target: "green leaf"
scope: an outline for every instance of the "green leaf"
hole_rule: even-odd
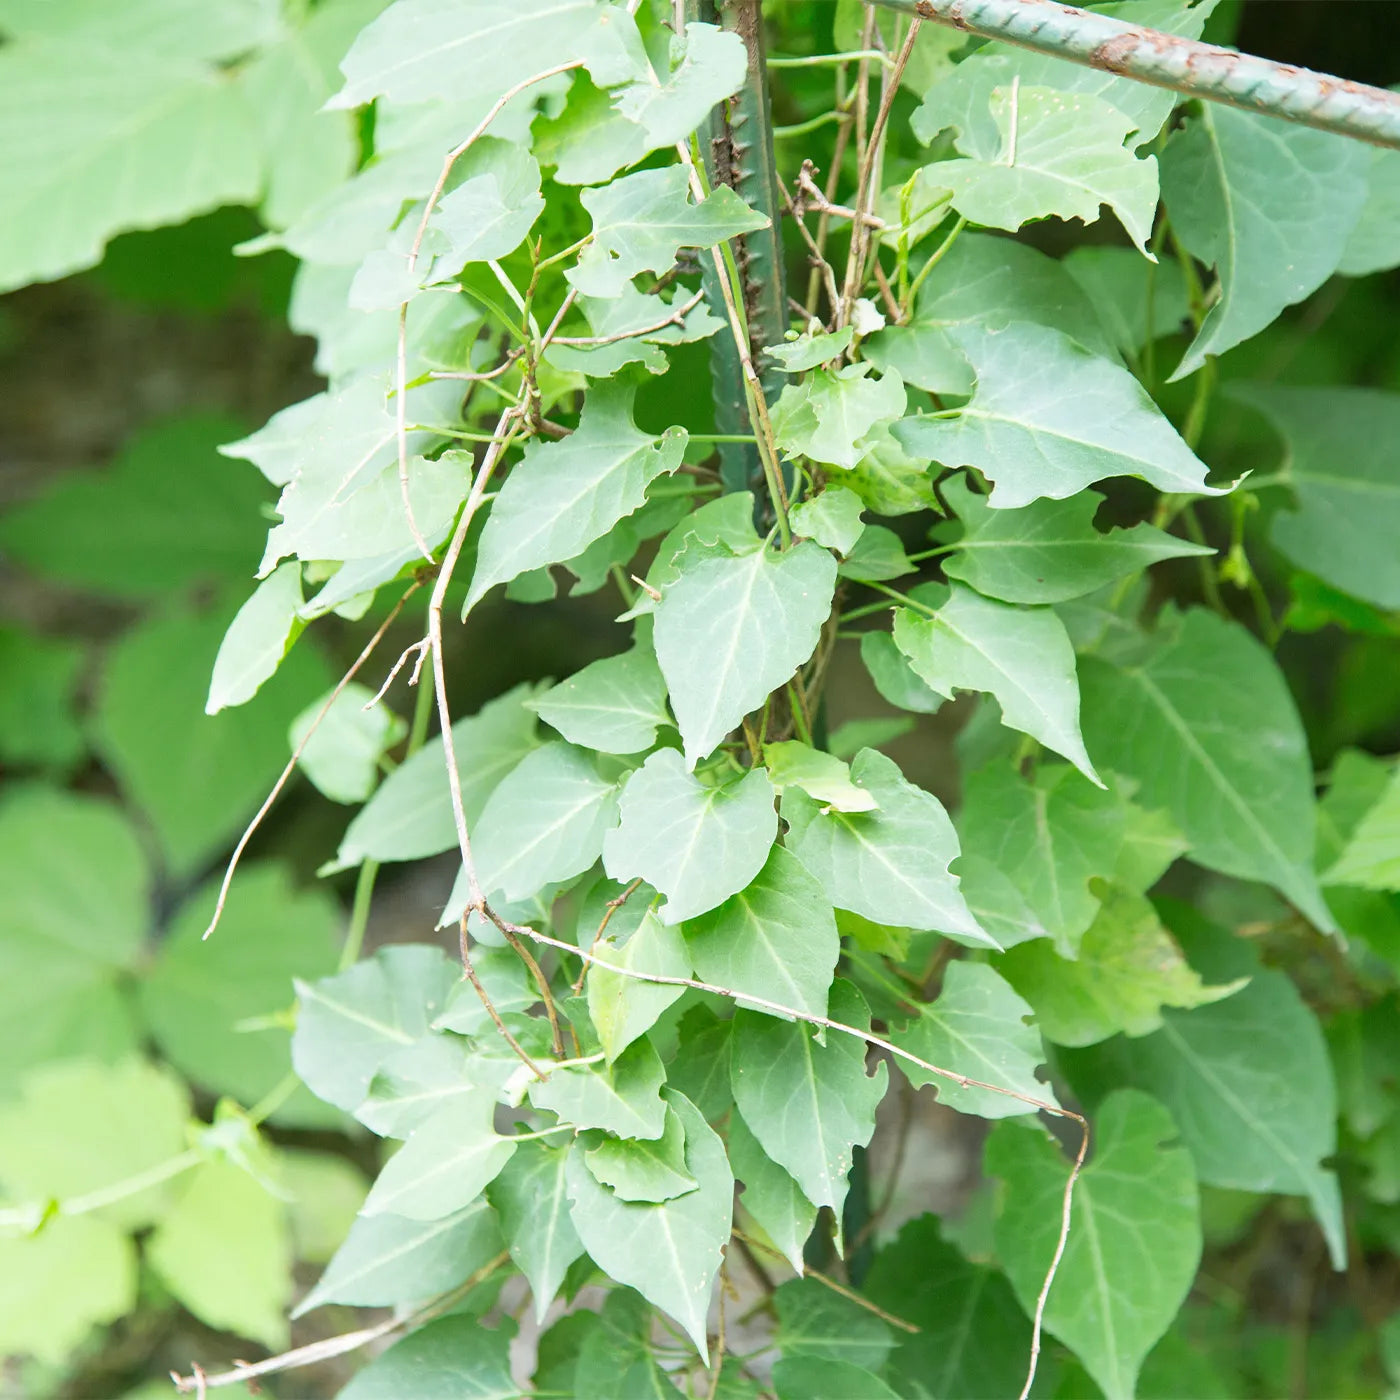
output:
[[[100,1217],[89,1215],[51,1219],[39,1233],[0,1237],[0,1351],[8,1357],[29,1355],[53,1367],[61,1367],[95,1327],[114,1322],[130,1312],[137,1300],[138,1263],[135,1246],[123,1231]]]
[[[623,1201],[593,1178],[578,1143],[571,1149],[566,1174],[574,1224],[590,1256],[614,1280],[632,1287],[680,1323],[708,1364],[706,1321],[713,1284],[732,1225],[733,1177],[721,1142],[696,1109],[680,1094],[670,1089],[666,1097],[684,1129],[686,1170],[698,1183],[698,1189],[660,1204]]]
[[[360,1169],[342,1157],[328,1152],[293,1149],[278,1154],[279,1181],[289,1197],[287,1205],[295,1259],[322,1266],[332,1258],[353,1226],[368,1185]]]
[[[161,597],[193,584],[232,580],[243,583],[256,568],[262,531],[258,513],[268,498],[267,488],[254,472],[219,459],[214,448],[241,429],[236,420],[213,415],[189,415],[159,420],[132,436],[108,467],[100,471],[65,471],[39,496],[9,508],[0,524],[0,544],[10,557],[40,577],[123,598]],[[112,528],[114,518],[124,522],[120,531]]]
[[[963,232],[943,260],[938,275],[929,277],[921,288],[912,319],[904,325],[890,326],[862,342],[862,353],[882,370],[895,370],[908,384],[943,394],[965,396],[973,393],[974,371],[951,335],[960,327],[973,324],[1002,329],[1011,322],[1029,322],[1058,330],[1089,351],[1108,357],[1114,348],[1102,330],[1094,306],[1067,273],[1068,261],[1063,265],[1029,247],[995,235]]]
[[[903,543],[895,532],[879,525],[866,526],[847,558],[839,565],[839,576],[865,582],[886,580],[900,577],[914,571],[914,567],[904,550]]]
[[[595,0],[481,0],[466,9],[429,0],[400,0],[361,33],[340,65],[347,81],[329,105],[335,108],[354,108],[381,96],[405,104],[457,99],[465,92],[482,94],[483,113],[496,96],[550,68],[581,58],[595,79],[605,85],[631,78],[642,60],[636,30],[629,19]]]
[[[1095,1153],[1079,1180],[1074,1199],[1075,1220],[1045,1310],[1045,1327],[1074,1351],[1109,1400],[1131,1400],[1141,1362],[1172,1321],[1193,1280],[1202,1250],[1196,1184],[1189,1153],[1170,1144],[1177,1128],[1161,1105],[1138,1091],[1121,1090],[1106,1099],[1095,1116]],[[1054,1251],[1060,1227],[1060,1207],[1069,1166],[1055,1140],[1040,1129],[1008,1124],[997,1126],[987,1144],[986,1168],[1003,1181],[996,1231],[997,1249],[1024,1308],[1032,1310]]]
[[[0,1110],[0,1180],[10,1201],[38,1204],[80,1196],[139,1175],[180,1154],[185,1148],[189,1106],[186,1086],[168,1071],[134,1058],[109,1066],[82,1059],[44,1065],[27,1074]],[[132,1230],[159,1219],[169,1200],[169,1186],[161,1184],[118,1198],[101,1210],[101,1218]]]
[[[840,947],[835,920],[821,884],[786,847],[774,846],[754,881],[709,913],[686,923],[684,931],[688,955],[701,979],[737,993],[741,1007],[746,992],[810,1014],[823,1015]]]
[[[584,1251],[572,1222],[567,1204],[565,1170],[568,1148],[552,1148],[541,1142],[520,1143],[508,1162],[487,1188],[487,1197],[498,1212],[513,1260],[531,1285],[536,1321],[542,1321],[558,1291],[569,1267]]]
[[[266,172],[260,212],[265,223],[274,228],[286,228],[354,172],[358,154],[353,124],[345,114],[320,110],[339,84],[338,63],[357,33],[384,8],[384,0],[335,0],[317,7],[298,25],[284,25],[279,42],[265,46],[242,72],[240,86],[260,133]]]
[[[400,1400],[410,1393],[418,1400],[518,1400],[526,1393],[512,1380],[509,1357],[509,1335],[504,1329],[488,1330],[475,1315],[461,1315],[442,1317],[408,1334],[363,1369],[338,1393],[343,1400]]]
[[[58,36],[7,44],[0,58],[0,180],[0,216],[9,232],[0,260],[0,292],[34,281],[50,281],[100,262],[106,241],[121,231],[176,223],[224,205],[254,202],[261,180],[258,144],[249,113],[232,82],[196,60],[135,49],[113,49],[100,42],[66,44]],[[68,80],[77,63],[85,78],[79,90]]]
[[[612,1400],[623,1395],[641,1400],[672,1400],[682,1394],[657,1363],[652,1351],[653,1312],[649,1304],[632,1289],[620,1288],[609,1291],[599,1315],[581,1313],[573,1315],[577,1320],[589,1319],[592,1324],[579,1349],[576,1369],[565,1392],[576,1400]],[[542,1368],[535,1376],[536,1386],[559,1385],[558,1381],[547,1378]]]
[[[628,1046],[611,1064],[555,1069],[544,1082],[532,1081],[528,1086],[531,1103],[537,1108],[557,1113],[562,1120],[581,1128],[600,1128],[621,1137],[655,1139],[663,1134],[665,1123],[665,1103],[660,1095],[666,1074],[655,1050],[647,1039]],[[600,970],[595,968],[590,973],[590,979]]]
[[[884,631],[872,631],[862,634],[860,641],[860,657],[880,695],[891,704],[918,713],[935,713],[942,707],[943,699],[919,679],[889,633]]]
[[[667,1066],[668,1082],[689,1098],[709,1121],[720,1120],[733,1102],[730,1083],[731,1022],[717,1018],[706,1006],[697,1004],[686,1011],[678,1023],[678,1041],[675,1054]]]
[[[1326,1235],[1334,1267],[1342,1267],[1346,1254],[1340,1195],[1334,1175],[1320,1166],[1336,1149],[1336,1092],[1326,1046],[1316,1019],[1283,972],[1253,969],[1249,985],[1224,1001],[1187,1011],[1164,1010],[1162,1030],[1140,1039],[1115,1040],[1096,1050],[1061,1052],[1058,1059],[1078,1089],[1098,1091],[1106,1073],[1114,1084],[1133,1084],[1153,1094],[1170,1108],[1203,1183],[1237,1189],[1307,1195]],[[1229,940],[1222,931],[1208,925],[1204,935],[1216,946]],[[1251,972],[1253,959],[1247,958],[1222,972]]]
[[[1347,387],[1316,389],[1244,384],[1230,387],[1230,396],[1259,410],[1284,439],[1287,450],[1281,473],[1297,495],[1298,510],[1277,512],[1271,520],[1270,539],[1291,561],[1345,592],[1386,609],[1400,608],[1400,569],[1392,545],[1400,526],[1400,491],[1387,445],[1400,427],[1400,396],[1374,389]]]
[[[1163,1007],[1191,1008],[1228,997],[1241,989],[1242,980],[1209,987],[1190,966],[1146,897],[1095,880],[1094,896],[1102,902],[1093,923],[1084,935],[1074,962],[1062,958],[1044,941],[1028,942],[1010,951],[997,961],[1000,972],[1031,1004],[1045,1037],[1061,1045],[1082,1046],[1101,1041],[1120,1031],[1134,1037],[1147,1034],[1161,1027]]]
[[[817,543],[842,555],[849,554],[865,527],[861,517],[864,505],[860,497],[846,486],[829,484],[819,494],[800,503],[790,512],[792,527],[798,535],[810,537]]]
[[[943,562],[944,574],[967,583],[982,594],[1011,603],[1042,604],[1063,602],[1089,593],[1165,559],[1209,555],[1211,548],[1177,539],[1145,523],[1100,533],[1092,524],[1104,496],[1088,489],[1064,500],[1041,500],[1016,510],[993,510],[961,481],[954,478],[943,485],[945,496],[965,526],[957,551]]]
[[[872,1371],[847,1361],[804,1355],[779,1360],[773,1370],[773,1384],[778,1400],[842,1400],[850,1396],[859,1396],[864,1400],[898,1400],[896,1393]]]
[[[204,1088],[251,1106],[275,1088],[291,1069],[286,1029],[265,1022],[256,1030],[242,1024],[276,1016],[293,1002],[293,977],[329,976],[336,967],[336,943],[343,914],[334,900],[320,889],[296,890],[282,865],[245,866],[233,884],[219,929],[207,943],[202,936],[215,906],[216,884],[207,885],[178,910],[139,989],[143,1017],[163,1054],[183,1073]],[[321,1126],[337,1120],[303,1093],[272,1115],[273,1122]]]
[[[238,612],[221,642],[213,667],[204,713],[214,715],[224,708],[247,703],[276,670],[304,626],[297,614],[303,602],[301,565],[291,562],[280,566],[261,582]]]
[[[619,297],[599,299],[583,297],[578,300],[588,319],[593,337],[612,343],[580,346],[553,340],[545,352],[545,360],[557,368],[596,377],[611,376],[626,364],[641,362],[652,373],[663,373],[667,367],[666,356],[656,347],[701,340],[725,328],[702,300],[684,310],[695,299],[683,285],[676,286],[669,298],[662,294],[644,294],[629,283]]]
[[[1337,270],[1347,276],[1356,277],[1391,268],[1400,263],[1400,158],[1392,151],[1373,147],[1368,175],[1368,195],[1357,222],[1349,236]]]
[[[1157,172],[1154,158],[1139,159],[1124,145],[1136,124],[1103,99],[1087,93],[1067,93],[1024,83],[991,87],[984,70],[968,67],[979,76],[973,83],[958,82],[959,75],[933,90],[918,113],[926,131],[968,122],[963,103],[986,104],[997,141],[993,149],[987,131],[961,132],[955,145],[962,158],[940,161],[925,171],[925,179],[952,190],[952,207],[973,223],[1014,232],[1026,223],[1048,215],[1096,223],[1101,205],[1110,205],[1135,244],[1145,253],[1157,201]]]
[[[286,765],[286,727],[308,701],[328,688],[331,679],[319,654],[305,646],[289,656],[252,706],[207,717],[203,711],[212,664],[229,620],[228,609],[204,616],[182,613],[151,617],[121,637],[109,653],[93,720],[94,744],[130,801],[148,816],[170,872],[180,877],[192,874],[242,829]]]
[[[1014,1395],[1023,1382],[1031,1341],[1031,1326],[1000,1270],[970,1263],[941,1236],[938,1218],[926,1214],[904,1225],[895,1239],[878,1252],[863,1285],[864,1293],[879,1305],[918,1325],[918,1335],[900,1337],[886,1370],[891,1383],[900,1387],[900,1393],[929,1400],[961,1400],[968,1396]]]
[[[698,1183],[685,1169],[685,1138],[680,1119],[673,1109],[668,1109],[662,1137],[648,1140],[605,1138],[599,1145],[584,1151],[585,1163],[596,1180],[612,1189],[619,1200],[660,1203],[695,1190]]]
[[[491,1260],[503,1246],[495,1214],[483,1197],[454,1215],[422,1223],[388,1215],[360,1216],[317,1283],[291,1314],[294,1319],[326,1303],[379,1307],[410,1303],[454,1289]]]
[[[1312,872],[1315,824],[1311,765],[1304,733],[1282,675],[1268,651],[1242,627],[1198,608],[1161,622],[1144,660],[1119,667],[1091,657],[1085,660],[1083,679],[1085,724],[1100,763],[1138,779],[1143,804],[1167,809],[1189,842],[1192,859],[1209,868],[1274,885],[1324,932],[1334,927]]]
[[[1361,821],[1380,799],[1389,786],[1394,770],[1391,764],[1358,749],[1343,749],[1334,758],[1327,787],[1317,806],[1318,833],[1317,854],[1319,869],[1325,871],[1333,864],[1351,839]]]
[[[382,1169],[361,1210],[364,1215],[392,1215],[415,1220],[439,1219],[456,1213],[478,1196],[503,1167],[515,1149],[512,1143],[490,1128],[495,1095],[484,1089],[460,1095],[423,1121]]]
[[[796,740],[768,744],[764,745],[764,761],[774,786],[780,791],[789,786],[798,788],[812,798],[835,810],[846,812],[874,811],[878,804],[872,793],[852,782],[848,763]]]
[[[1142,823],[1145,815],[1127,802],[1127,786],[1120,780],[1108,789],[1096,789],[1071,768],[1057,764],[1038,764],[1031,781],[1021,779],[1010,764],[985,765],[968,774],[958,828],[968,857],[983,860],[1009,878],[1044,931],[1050,933],[1060,954],[1071,959],[1100,908],[1099,897],[1089,888],[1092,877],[1113,878],[1124,856],[1129,831]],[[1161,873],[1147,867],[1148,881],[1131,882],[1145,889]]]
[[[804,1357],[862,1366],[872,1373],[880,1371],[894,1343],[889,1325],[870,1311],[811,1278],[798,1278],[782,1284],[772,1295],[778,1318],[772,1344],[781,1350],[785,1359]]]
[[[407,734],[407,725],[382,703],[370,704],[375,698],[368,688],[351,681],[332,702],[313,732],[311,728],[325,703],[324,697],[308,706],[291,724],[287,740],[293,751],[305,741],[298,760],[298,766],[323,796],[340,803],[362,803],[370,797],[378,780],[380,759]]]
[[[840,478],[843,484],[856,493],[868,509],[882,515],[902,515],[939,507],[933,490],[928,461],[911,457],[893,436],[890,424],[878,422],[863,441],[861,458],[856,467]]]
[[[748,55],[741,35],[707,23],[686,23],[683,34],[672,35],[670,46],[670,72],[660,81],[637,81],[621,89],[614,101],[617,112],[644,129],[650,150],[687,140],[717,103],[735,93],[743,84],[748,72]]]
[[[789,790],[783,798],[783,817],[790,827],[787,845],[821,881],[832,904],[881,923],[937,930],[974,945],[990,946],[992,942],[973,917],[948,866],[958,854],[957,838],[947,814],[936,798],[906,781],[893,761],[871,749],[862,749],[851,765],[853,781],[873,794],[879,810],[856,814],[824,809],[800,792]]]
[[[729,1117],[727,1151],[735,1174],[744,1185],[740,1203],[773,1245],[800,1274],[804,1270],[803,1251],[817,1218],[817,1207],[808,1200],[790,1174],[768,1156],[738,1113]]]
[[[257,1340],[272,1350],[285,1348],[289,1339],[285,1310],[291,1291],[292,1252],[284,1206],[247,1172],[226,1160],[204,1162],[185,1183],[176,1204],[163,1215],[145,1250],[148,1261],[177,1299],[208,1326]],[[217,1269],[209,1267],[211,1258],[219,1260]]]
[[[1062,260],[1061,266],[1077,282],[1094,308],[1110,342],[1119,353],[1132,359],[1147,345],[1161,337],[1178,332],[1189,316],[1189,299],[1185,276],[1178,263],[1166,260],[1153,265],[1129,249],[1107,245],[1074,247]]]
[[[710,911],[731,895],[746,887],[761,869],[778,830],[773,788],[765,770],[756,767],[739,778],[710,787],[686,771],[685,762],[674,749],[661,749],[628,779],[620,801],[621,823],[603,838],[604,865],[610,877],[623,882],[639,876],[668,897],[658,914],[667,924]]]
[[[697,205],[687,199],[688,177],[685,167],[677,165],[625,175],[602,187],[582,190],[580,200],[592,219],[592,239],[565,276],[581,294],[600,298],[622,295],[632,278],[643,272],[665,273],[673,266],[680,248],[709,248],[735,236],[769,226],[767,217],[753,211],[731,187],[721,184]]]
[[[446,765],[441,741],[435,738],[391,773],[346,831],[336,858],[337,868],[353,867],[368,858],[384,861],[403,861],[438,854],[458,845]],[[459,720],[451,727],[465,814],[470,830],[479,818],[494,787],[537,746],[535,717],[527,705],[537,692],[531,685],[519,685],[483,705],[476,715]]]
[[[630,754],[646,751],[654,744],[658,729],[671,723],[666,706],[665,684],[651,648],[637,644],[630,651],[595,661],[529,702],[527,706],[572,743],[609,753]]]
[[[890,422],[904,414],[907,401],[900,376],[892,372],[870,378],[871,364],[859,363],[833,371],[819,370],[801,383],[786,386],[772,411],[774,433],[778,446],[792,454],[851,469],[857,466],[866,451],[865,440],[877,424]]]
[[[479,1062],[466,1041],[454,1035],[428,1035],[389,1054],[374,1075],[366,1100],[354,1111],[357,1119],[382,1137],[406,1138],[444,1106],[473,1098],[481,1087]],[[495,1002],[494,987],[487,991],[502,1016],[517,1007],[520,999]],[[484,1022],[486,1014],[476,991],[465,980],[456,984],[455,991],[466,985]],[[439,1030],[451,1017],[452,1004],[433,1024]],[[479,960],[485,965],[487,953],[501,950],[482,949]],[[526,1006],[535,999],[526,997]]]
[[[740,1114],[768,1157],[787,1171],[813,1206],[831,1206],[839,1223],[855,1146],[867,1145],[875,1129],[875,1111],[887,1088],[888,1074],[883,1062],[867,1076],[865,1042],[844,1032],[826,1031],[740,1008],[735,1015],[731,1074],[734,1095]],[[839,978],[831,989],[831,1018],[864,1030],[869,1024],[869,1013],[858,990]]]
[[[1139,476],[1163,491],[1218,495],[1204,485],[1206,469],[1127,369],[1089,353],[1056,329],[1015,322],[999,332],[969,324],[948,333],[972,365],[977,381],[972,399],[955,418],[914,417],[895,425],[895,435],[913,455],[934,459],[947,467],[974,466],[994,482],[990,504],[996,509],[1022,507],[1042,497],[1063,500],[1104,477]]]
[[[740,555],[711,555],[689,563],[675,581],[665,586],[656,609],[654,644],[683,739],[687,767],[692,768],[773,691],[783,685],[814,652],[829,611],[836,581],[836,562],[827,551],[807,541],[780,553],[764,546]]]
[[[1400,890],[1400,779],[1392,776],[1377,800],[1359,820],[1333,864],[1325,872],[1323,878],[1330,885],[1349,885],[1372,890]]]
[[[529,897],[546,884],[564,882],[590,868],[601,854],[604,836],[616,822],[616,785],[601,776],[594,758],[588,751],[556,740],[532,751],[494,788],[472,830],[473,853],[483,892],[513,901]],[[466,903],[465,890],[456,890],[442,921],[457,919]]]
[[[1366,200],[1370,152],[1354,142],[1323,132],[1284,126],[1275,119],[1207,104],[1169,139],[1161,157],[1162,195],[1173,229],[1188,253],[1217,271],[1221,293],[1171,378],[1176,380],[1199,369],[1210,355],[1218,355],[1266,328],[1286,306],[1296,303],[1320,286],[1336,269]]]
[[[118,809],[109,803],[35,786],[12,793],[0,808],[0,884],[5,890],[5,919],[0,934],[0,1012],[8,1029],[0,1043],[0,1081],[8,1090],[21,1070],[72,1055],[114,1060],[137,1049],[135,1020],[119,978],[137,964],[149,923],[149,879],[140,840]]]
[[[505,257],[520,245],[545,207],[540,192],[540,168],[529,152],[514,143],[489,137],[477,141],[453,172],[461,181],[440,199],[429,220],[429,234],[444,239],[447,247],[433,259],[432,278],[440,282],[470,262]]]
[[[85,743],[75,715],[75,694],[86,653],[79,644],[0,626],[0,759],[12,766],[70,767],[84,754]]]
[[[140,6],[111,8],[101,0],[69,0],[61,6],[36,5],[30,0],[0,0],[0,31],[12,39],[47,38],[104,46],[115,50],[138,50],[161,57],[203,59],[231,58],[269,42],[277,36],[279,10],[274,0],[230,0],[213,13],[198,0],[144,0]]]
[[[942,1068],[1045,1102],[1057,1102],[1051,1087],[1036,1080],[1035,1070],[1045,1059],[1039,1032],[1028,1024],[1035,1013],[999,973],[985,965],[959,961],[949,964],[938,1000],[920,1008],[920,1015],[892,1038],[894,1044]],[[956,1109],[991,1119],[1036,1112],[1030,1104],[981,1088],[963,1087],[901,1059],[896,1063],[914,1086],[935,1085],[939,1102]]]
[[[679,467],[687,440],[685,429],[671,428],[660,439],[637,430],[631,412],[636,387],[619,383],[597,386],[588,397],[578,431],[562,441],[531,444],[521,462],[512,470],[493,505],[478,548],[478,562],[465,607],[469,608],[495,585],[509,581],[525,571],[572,559],[644,503],[648,484]]]
[[[553,180],[560,185],[593,185],[609,180],[620,170],[635,164],[646,154],[647,140],[643,129],[620,114],[613,105],[615,94],[595,85],[584,72],[575,72],[563,109],[552,115],[541,114],[535,121],[532,132],[534,154],[545,166],[555,166]]]
[[[1079,691],[1073,649],[1061,619],[1049,608],[1025,609],[993,601],[966,587],[953,584],[947,601],[927,618],[906,607],[895,611],[893,639],[921,681],[949,700],[957,689],[981,690],[992,694],[1000,704],[1004,724],[1030,735],[1070,760],[1094,783],[1101,782],[1084,747],[1079,720]]]
[[[292,1046],[293,1068],[319,1098],[353,1113],[364,1101],[375,1075],[390,1056],[426,1035],[458,975],[440,949],[423,945],[387,946],[341,973],[312,983],[296,982],[300,1003]]]
[[[855,330],[849,325],[834,333],[810,330],[793,340],[765,347],[766,355],[779,365],[785,373],[796,374],[817,368],[843,355],[850,346]]]
[[[678,928],[665,924],[649,908],[634,932],[622,945],[608,936],[595,941],[593,951],[604,960],[622,969],[621,973],[596,965],[590,965],[587,992],[589,1014],[609,1063],[654,1025],[659,1016],[685,992],[682,986],[642,981],[627,972],[647,973],[676,978],[686,978],[691,970],[687,950]],[[652,1136],[656,1134],[628,1133],[614,1128],[622,1136]]]

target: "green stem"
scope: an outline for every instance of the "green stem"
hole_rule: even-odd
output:
[[[967,223],[967,219],[960,215],[953,227],[940,245],[923,265],[910,287],[908,296],[901,306],[902,317],[907,318],[917,298],[918,293],[927,276],[948,253]]]
[[[889,55],[877,50],[855,50],[840,53],[793,57],[771,56],[765,60],[769,69],[800,68],[823,66],[834,66],[863,59],[880,62],[889,65],[893,62]]]
[[[141,1172],[105,1187],[60,1202],[48,1213],[69,1216],[87,1214],[131,1197],[173,1178],[204,1161],[203,1155],[196,1149],[190,1150],[165,1160]],[[0,1212],[0,1228],[8,1227],[33,1228],[34,1212],[28,1208]]]
[[[338,966],[340,971],[345,971],[359,959],[371,908],[373,892],[380,864],[376,859],[366,858],[362,863],[358,874],[352,906],[351,916]]]
[[[776,126],[771,130],[775,140],[795,138],[806,135],[825,126],[837,123],[843,123],[850,120],[849,115],[839,111],[831,110],[803,122],[786,126]]]
[[[938,616],[937,610],[907,596],[879,582],[867,581],[865,586],[882,593],[895,600],[902,605],[910,607],[931,618]]]
[[[248,1113],[249,1122],[255,1127],[260,1125],[288,1100],[300,1085],[302,1081],[296,1073],[290,1072],[255,1105]],[[348,964],[342,964],[342,968]]]
[[[890,605],[887,601],[880,601],[849,610],[841,614],[839,621],[845,623],[857,620],[889,609]]]

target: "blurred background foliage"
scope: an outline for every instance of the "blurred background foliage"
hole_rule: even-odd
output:
[[[295,261],[282,252],[240,259],[229,250],[260,230],[249,210],[223,209],[175,228],[118,237],[94,271],[0,299],[0,669],[0,1176],[11,1196],[59,1161],[71,1196],[165,1160],[208,1133],[276,1185],[262,1208],[233,1209],[251,1176],[217,1161],[39,1237],[0,1240],[0,1352],[32,1352],[2,1373],[9,1393],[61,1397],[169,1394],[167,1371],[309,1340],[357,1325],[353,1309],[327,1308],[288,1329],[284,1313],[343,1237],[374,1168],[369,1135],[302,1091],[285,1096],[291,976],[318,977],[336,969],[354,875],[316,876],[334,855],[350,813],[297,778],[254,839],[218,939],[199,943],[223,861],[287,760],[289,726],[353,659],[364,631],[330,617],[286,661],[254,705],[203,715],[212,658],[257,566],[273,494],[255,468],[215,451],[319,388],[311,343],[286,324]],[[1215,1396],[1379,1396],[1400,1392],[1400,1028],[1400,908],[1377,894],[1367,912],[1369,955],[1350,955],[1318,936],[1270,945],[1326,1020],[1341,1085],[1352,1266],[1334,1275],[1301,1204],[1205,1189],[1208,1252],[1190,1304],[1143,1374],[1143,1396]],[[1400,618],[1345,597],[1271,553],[1248,493],[1200,506],[1208,539],[1240,560],[1288,628],[1277,642],[1321,770],[1350,747],[1384,755],[1400,749]],[[1400,389],[1400,273],[1333,281],[1219,362],[1220,379]],[[1400,6],[1391,0],[1224,0],[1205,37],[1376,84],[1400,81]],[[519,681],[568,674],[602,652],[615,602],[606,591],[583,601],[483,605],[449,682],[464,714]],[[367,946],[425,937],[456,872],[454,855],[382,875]],[[1200,450],[1207,463],[1276,470],[1281,444],[1228,390],[1216,397]],[[711,416],[707,345],[675,348],[678,368],[642,391],[638,419],[703,427]],[[907,775],[951,801],[949,746],[969,711],[959,702],[888,742]],[[836,10],[822,0],[779,0],[768,7],[774,53],[829,52]],[[830,105],[829,72],[792,69],[780,86],[774,122],[796,128]],[[830,724],[895,714],[854,666],[829,685]],[[1279,922],[1271,896],[1222,881],[1214,916],[1235,928]],[[113,1264],[93,1270],[92,1297],[53,1296],[47,1285],[58,1254],[73,1249]],[[1122,236],[1107,219],[1088,231],[1041,223],[1022,237],[1053,254]],[[348,1372],[333,1363],[266,1386],[272,1395],[332,1394]],[[830,127],[779,140],[779,164],[790,180],[801,156],[831,154]],[[950,1179],[978,1153],[976,1121],[944,1112],[936,1127],[955,1138]],[[1063,1357],[1037,1393],[1093,1395],[1093,1384]],[[918,156],[906,129],[915,97],[896,101],[890,163]],[[975,1255],[980,1195],[963,1182],[958,1240]],[[1198,584],[1189,560],[1160,569],[1173,596],[1191,600]],[[1227,605],[1252,622],[1258,598],[1227,586]],[[804,252],[790,228],[790,278],[805,279]],[[1186,338],[1169,334],[1155,352],[1174,363]],[[380,652],[389,657],[414,638],[404,623]],[[248,1117],[263,1122],[274,1148],[259,1146]],[[1116,484],[1127,516],[1133,483]]]

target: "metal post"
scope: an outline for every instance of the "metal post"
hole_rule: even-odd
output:
[[[1146,28],[1047,0],[874,0],[878,4],[989,39],[999,40],[1095,69],[1252,112],[1272,116],[1390,148],[1400,149],[1400,94]]]

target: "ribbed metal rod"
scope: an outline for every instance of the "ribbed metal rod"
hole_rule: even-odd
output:
[[[1109,73],[1246,110],[1283,119],[1390,148],[1400,149],[1400,94],[1158,31],[1047,0],[874,0],[878,4],[986,38],[999,40]]]

